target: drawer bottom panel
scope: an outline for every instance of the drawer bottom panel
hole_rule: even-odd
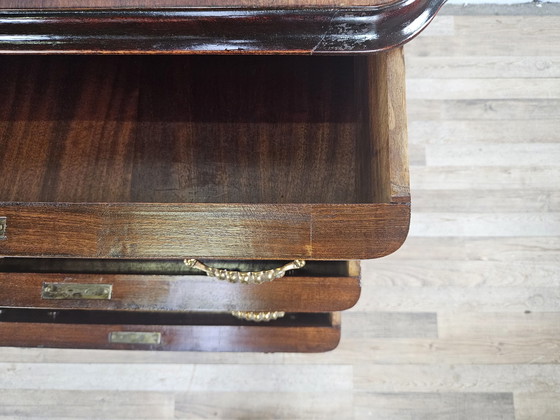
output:
[[[19,309],[3,309],[0,315],[0,346],[99,349],[235,352],[322,352],[334,349],[340,340],[340,313],[289,313],[277,320],[258,323],[240,320],[227,313],[194,313],[180,314],[108,312],[104,311],[54,311]]]

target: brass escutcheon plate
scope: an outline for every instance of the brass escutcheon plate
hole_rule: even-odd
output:
[[[7,219],[6,217],[0,217],[0,240],[5,239],[6,239],[6,235]]]
[[[112,295],[112,284],[91,284],[69,283],[55,283],[45,282],[42,286],[42,291],[41,295],[43,299],[51,299],[86,300],[110,300]]]
[[[109,335],[109,343],[134,344],[146,344],[144,345],[161,344],[161,333],[155,332],[138,332],[119,331],[115,332],[111,332]]]

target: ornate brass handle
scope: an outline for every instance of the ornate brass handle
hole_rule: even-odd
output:
[[[226,280],[232,283],[255,284],[261,284],[267,282],[283,277],[288,270],[298,269],[303,267],[305,264],[305,260],[296,260],[278,268],[268,270],[251,272],[230,271],[225,269],[221,269],[210,267],[202,263],[195,259],[185,259],[184,262],[186,266],[200,270],[205,272],[208,276],[216,278],[220,280]]]
[[[285,312],[279,312],[281,311],[273,312],[261,312],[239,311],[233,311],[231,314],[235,317],[241,319],[249,321],[258,322],[267,322],[281,318],[285,316]]]

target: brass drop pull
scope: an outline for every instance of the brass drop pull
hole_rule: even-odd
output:
[[[186,266],[200,270],[206,273],[208,276],[216,278],[220,280],[225,280],[232,283],[255,284],[260,284],[278,279],[284,276],[286,271],[301,268],[305,265],[305,260],[296,260],[278,268],[268,270],[251,272],[232,271],[210,267],[202,263],[195,259],[185,259],[184,262]]]
[[[239,319],[256,322],[267,322],[281,318],[285,316],[285,312],[278,311],[274,312],[262,312],[240,311],[234,311],[230,314]]]

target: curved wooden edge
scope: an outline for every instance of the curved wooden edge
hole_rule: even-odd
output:
[[[154,258],[267,259],[291,259],[338,260],[378,258],[389,254],[400,247],[406,238],[410,221],[410,203],[354,204],[183,204],[149,204],[143,203],[125,204],[15,203],[0,203],[0,215],[7,217],[6,239],[0,241],[0,256],[49,257],[150,259]]]
[[[205,54],[314,54],[369,53],[386,50],[403,44],[415,36],[426,27],[446,0],[402,0],[384,6],[337,8],[233,9],[222,8],[142,9],[85,9],[81,10],[55,9],[0,10],[0,53],[21,54],[28,53],[39,54],[184,54],[188,53]]]

